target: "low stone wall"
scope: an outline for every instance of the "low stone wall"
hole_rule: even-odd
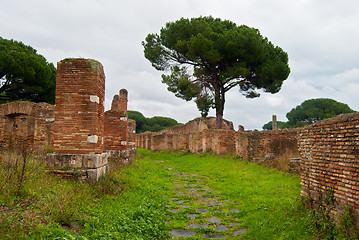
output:
[[[358,221],[359,211],[359,113],[353,113],[338,116],[334,118],[328,119],[306,127],[300,130],[298,138],[298,143],[301,159],[301,165],[302,171],[301,173],[302,195],[306,196],[318,201],[328,198],[335,200],[333,204],[327,206],[331,211],[333,216],[338,217],[343,206],[348,205],[353,207]]]

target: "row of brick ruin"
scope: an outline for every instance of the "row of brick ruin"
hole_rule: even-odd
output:
[[[116,157],[124,164],[128,163],[135,152],[135,121],[127,119],[127,89],[120,90],[119,95],[115,95],[112,103],[111,110],[104,112],[104,104],[105,77],[102,65],[97,61],[89,59],[64,59],[58,63],[56,83],[56,91],[55,106],[44,103],[23,102],[23,101],[7,103],[0,106],[0,138],[0,145],[2,149],[23,148],[40,151],[52,149],[53,153],[49,154],[47,163],[50,173],[71,177],[74,171],[78,179],[84,181],[95,181],[108,170],[108,157]]]
[[[141,134],[137,134],[136,139],[136,146],[142,148],[150,149],[155,151],[168,149],[181,150],[188,150],[193,153],[206,152],[212,152],[216,154],[234,154],[240,157],[254,159],[258,161],[263,160],[270,155],[290,152],[294,155],[298,156],[296,135],[298,129],[270,131],[244,131],[241,127],[239,131],[234,131],[232,123],[224,120],[223,126],[227,128],[219,130],[215,129],[215,118],[199,118],[189,122],[185,125],[173,127],[157,133],[147,132]]]
[[[327,206],[336,220],[345,205],[351,206],[359,225],[359,113],[341,115],[335,118],[325,120],[304,128],[266,131],[245,131],[240,127],[240,131],[228,130],[215,130],[209,123],[208,119],[196,119],[183,126],[171,128],[159,133],[144,133],[136,135],[136,146],[156,151],[165,149],[188,150],[193,153],[206,152],[212,152],[216,154],[228,154],[258,161],[264,161],[269,158],[283,154],[295,157],[291,160],[300,158],[301,181],[302,187],[302,195],[310,198],[317,202],[329,197],[336,199],[335,204]]]

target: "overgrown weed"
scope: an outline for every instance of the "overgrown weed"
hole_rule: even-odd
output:
[[[310,218],[309,225],[314,229],[314,233],[317,239],[359,239],[359,230],[356,224],[357,224],[354,211],[353,206],[343,204],[338,216],[333,215],[332,210],[335,208],[339,208],[339,205],[334,195],[335,189],[333,185],[322,192],[318,192],[315,198],[310,194],[302,199],[303,205],[305,208],[310,210]]]
[[[41,224],[46,225],[50,223],[68,225],[73,221],[77,221],[85,216],[78,214],[86,204],[90,204],[89,198],[91,189],[86,185],[71,181],[64,181],[45,173],[46,165],[44,154],[35,154],[30,151],[15,151],[3,152],[0,164],[0,181],[1,185],[0,206],[0,239],[27,239],[30,234]]]
[[[275,169],[282,172],[290,172],[291,168],[290,167],[290,159],[298,156],[298,154],[290,151],[285,151],[281,153],[268,158],[263,161],[259,162],[265,166]]]
[[[34,155],[30,149],[22,148],[19,150],[15,150],[6,152],[2,154],[2,158],[0,158],[0,192],[8,194],[13,194],[19,196],[26,194],[26,191],[24,191],[24,185],[39,169],[44,163],[42,154]]]
[[[93,184],[94,189],[97,195],[99,196],[108,195],[112,195],[114,196],[121,193],[125,190],[125,184],[122,180],[122,178],[121,173],[126,166],[123,166],[119,160],[120,159],[110,158],[108,161],[108,170],[106,174],[100,177],[99,181]]]

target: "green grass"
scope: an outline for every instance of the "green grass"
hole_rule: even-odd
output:
[[[150,156],[152,161],[161,160],[166,164],[171,165],[174,169],[206,176],[210,179],[208,183],[210,187],[218,191],[221,198],[227,199],[232,203],[234,208],[239,208],[240,212],[236,214],[245,227],[248,227],[249,231],[243,236],[246,239],[313,239],[313,233],[306,223],[309,221],[308,212],[303,210],[300,198],[300,193],[301,189],[299,176],[279,172],[257,164],[247,162],[240,159],[215,156],[209,154],[197,155],[190,154],[181,156],[181,154],[165,153],[152,153],[146,151],[146,155]]]
[[[303,210],[300,199],[300,176],[281,173],[262,166],[234,158],[213,156],[209,154],[198,155],[175,153],[152,152],[138,148],[138,157],[131,166],[123,168],[112,167],[112,172],[93,185],[83,184],[71,181],[63,181],[44,173],[45,167],[44,163],[29,175],[24,185],[21,196],[12,193],[10,185],[2,189],[0,200],[0,239],[169,239],[169,227],[183,227],[188,218],[184,213],[192,213],[195,206],[181,211],[169,225],[165,224],[167,212],[167,205],[173,204],[169,198],[175,194],[173,187],[173,176],[168,168],[207,177],[205,184],[216,192],[218,196],[229,201],[229,207],[237,208],[241,211],[232,215],[249,230],[240,239],[313,239],[313,232],[307,224],[309,220],[308,211]],[[197,236],[191,239],[201,239]],[[212,215],[208,212],[206,216]]]

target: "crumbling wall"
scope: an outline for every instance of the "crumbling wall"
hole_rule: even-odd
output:
[[[46,151],[46,148],[52,147],[53,143],[53,138],[52,129],[54,121],[54,106],[46,103],[36,103],[24,101],[17,101],[0,105],[0,146],[2,150],[17,148],[26,148],[27,150],[40,151]]]
[[[169,149],[173,149],[173,135],[171,134],[167,134],[161,133],[163,134],[154,134],[151,142],[152,142],[150,149],[155,151]]]
[[[201,132],[208,129],[216,129],[216,118],[214,117],[205,117],[201,118],[197,118],[193,120],[190,121],[184,125],[180,125],[164,129],[159,132],[160,134],[164,133],[171,134],[187,134],[198,131]],[[223,119],[222,124],[222,129],[225,130],[233,130],[233,123],[229,121]]]
[[[340,211],[343,206],[348,205],[353,207],[356,213],[357,221],[359,213],[359,113],[338,115],[337,117],[318,122],[312,125],[302,128],[299,133],[298,143],[301,159],[301,166],[302,170],[301,175],[302,195],[312,198],[317,201],[324,198],[331,198],[335,200],[335,203],[327,206],[331,211],[334,216],[339,216]]]
[[[285,130],[247,131],[238,131],[236,139],[236,155],[244,158],[253,159],[258,161],[263,160],[270,155],[273,156],[278,156],[286,153],[290,153],[293,155],[299,155],[297,145],[297,129],[283,129]]]
[[[138,147],[155,150],[169,150],[167,149],[183,150],[187,149],[191,152],[195,153],[204,152],[211,152],[222,155],[225,154],[236,155],[245,158],[259,160],[264,160],[269,153],[272,156],[281,154],[286,152],[290,152],[294,155],[299,155],[297,148],[297,143],[296,139],[297,133],[297,129],[288,130],[266,131],[245,131],[241,130],[237,132],[233,130],[227,130],[205,129],[202,131],[196,131],[188,133],[173,133],[173,127],[172,130],[166,132],[156,133],[152,133],[148,132],[137,135],[138,140],[136,143]],[[193,121],[190,121],[191,128],[184,127],[183,129],[193,129],[192,125]]]

